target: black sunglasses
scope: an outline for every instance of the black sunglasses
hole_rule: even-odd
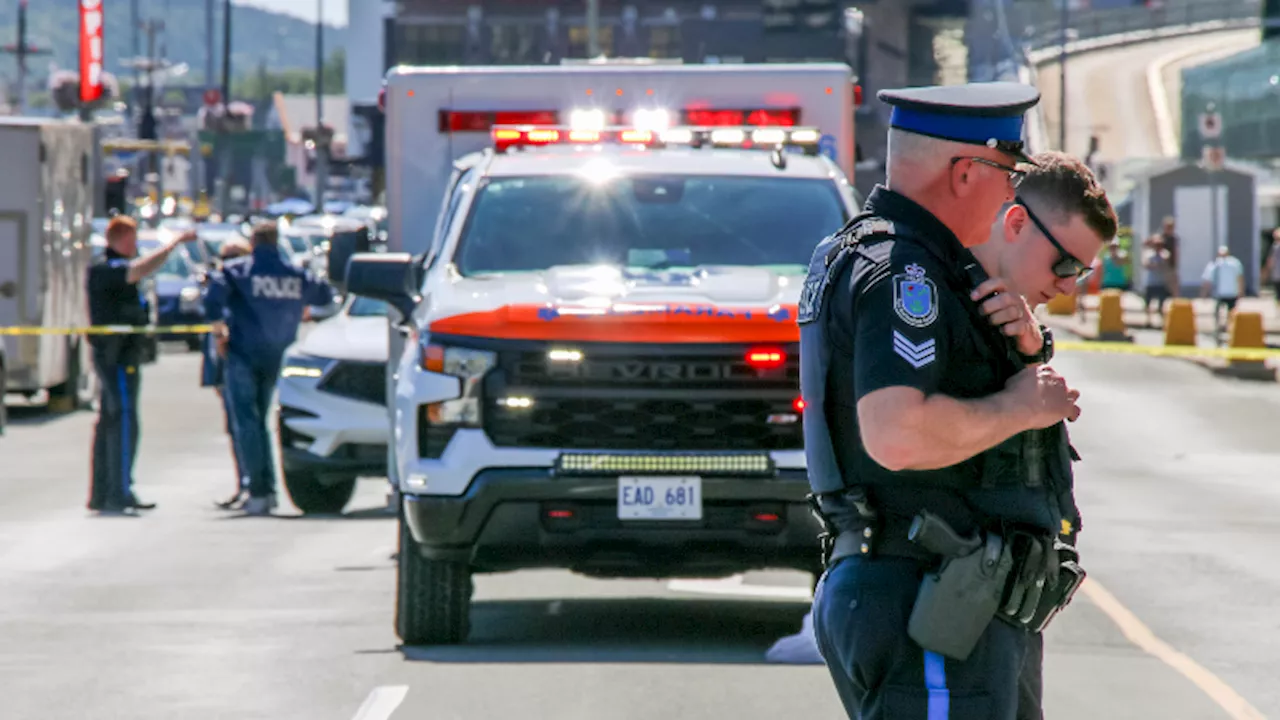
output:
[[[1029,207],[1021,197],[1015,197],[1016,204],[1021,205],[1038,230],[1059,253],[1059,258],[1054,264],[1052,270],[1056,276],[1063,279],[1072,278],[1084,278],[1092,271],[1092,267],[1079,259],[1065,249]]]
[[[961,161],[968,160],[994,168],[1007,173],[1012,187],[1015,189],[1020,185],[1025,176],[1025,171],[995,161],[980,157],[972,156],[951,157],[951,164],[953,165]]]

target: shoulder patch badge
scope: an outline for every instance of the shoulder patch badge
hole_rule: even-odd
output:
[[[902,321],[913,327],[923,328],[931,324],[938,318],[937,289],[935,283],[925,276],[925,270],[917,264],[913,263],[904,268],[905,272],[893,276],[894,308],[896,313]]]

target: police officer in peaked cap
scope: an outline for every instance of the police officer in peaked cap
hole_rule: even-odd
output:
[[[1082,575],[1069,546],[1058,538],[1065,514],[1054,488],[1070,470],[1070,457],[1043,458],[1037,434],[1079,416],[1078,393],[1044,364],[1051,350],[1017,294],[971,298],[987,276],[969,249],[988,240],[998,210],[1011,201],[1030,160],[1022,148],[1023,114],[1040,100],[1036,89],[1012,82],[958,85],[879,92],[891,112],[885,183],[870,193],[862,213],[816,247],[799,306],[805,447],[814,510],[823,523],[824,573],[815,592],[813,615],[818,644],[849,716],[861,720],[901,719],[1008,720],[1040,717],[1039,677],[1023,677],[1038,632],[1070,598]]]
[[[276,506],[276,483],[270,436],[266,424],[285,350],[295,340],[305,307],[326,305],[333,300],[333,289],[309,272],[287,264],[278,246],[278,231],[275,223],[265,222],[255,227],[251,236],[252,254],[226,261],[220,271],[212,272],[204,300],[206,315],[210,320],[220,356],[225,357],[224,392],[230,393],[231,424],[236,453],[249,477],[249,495],[241,509],[248,515],[268,515]]]

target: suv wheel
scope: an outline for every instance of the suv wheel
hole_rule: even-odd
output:
[[[334,482],[327,479],[323,481],[317,474],[303,471],[285,471],[284,482],[293,503],[305,514],[330,514],[341,513],[354,494],[357,482],[357,477],[344,477]]]
[[[396,632],[405,645],[437,645],[456,644],[465,640],[469,632],[469,613],[473,585],[469,565],[461,562],[424,559],[417,549],[406,522],[401,517],[397,583]]]

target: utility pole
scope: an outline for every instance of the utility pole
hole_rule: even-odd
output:
[[[222,98],[223,112],[218,126],[217,143],[219,158],[218,200],[217,205],[219,213],[224,216],[228,214],[229,207],[230,161],[230,150],[227,137],[227,122],[229,118],[231,51],[232,9],[231,0],[224,0],[222,90]]]
[[[1059,72],[1059,128],[1058,147],[1060,151],[1066,152],[1067,122],[1067,101],[1066,78],[1068,33],[1070,14],[1069,4],[1071,0],[1058,0],[1061,4],[1060,41]]]
[[[141,52],[139,31],[141,23],[139,12],[139,0],[130,0],[130,11],[131,43],[132,47],[131,51],[132,57],[136,58],[140,56]],[[140,85],[140,73],[136,66],[134,69],[133,87],[136,94]]]
[[[586,21],[588,37],[588,43],[587,54],[588,58],[595,58],[600,54],[599,37],[599,0],[587,0],[586,11]]]
[[[327,164],[329,147],[328,134],[324,132],[323,97],[324,87],[323,18],[323,0],[317,0],[316,45],[316,91],[316,125],[315,152],[315,212],[324,213],[324,201],[327,184]]]
[[[27,39],[27,18],[28,0],[19,0],[17,23],[17,42],[12,45],[6,45],[0,48],[0,52],[14,55],[17,61],[16,102],[19,109],[19,114],[26,115],[26,65],[27,57],[33,55],[52,55],[52,50],[28,44]]]
[[[216,88],[215,65],[215,0],[206,0],[206,47],[205,84],[207,91]]]

